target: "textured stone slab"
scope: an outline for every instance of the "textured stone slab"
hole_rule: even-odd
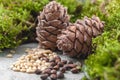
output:
[[[40,76],[34,74],[30,74],[19,72],[15,72],[10,69],[10,65],[16,61],[17,59],[18,58],[23,55],[25,54],[26,56],[25,49],[28,48],[36,48],[37,46],[37,44],[35,43],[31,43],[29,44],[25,44],[20,46],[15,49],[16,52],[13,56],[13,58],[6,58],[6,54],[9,53],[10,49],[9,51],[8,49],[4,51],[1,53],[0,54],[0,80],[40,80]],[[65,75],[65,79],[60,79],[63,80],[81,80],[81,79],[84,75],[84,73],[74,74],[73,74],[70,72],[66,72]],[[69,60],[67,59],[71,60],[72,59],[71,58],[64,56],[59,53],[58,56],[59,54],[62,59],[66,59]],[[75,62],[77,62],[77,60],[73,59],[72,60]]]

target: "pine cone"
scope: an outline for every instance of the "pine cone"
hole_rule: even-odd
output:
[[[38,17],[38,23],[39,21],[38,26],[36,29],[37,37],[36,39],[40,42],[39,43],[40,47],[42,48],[55,50],[57,46],[56,47],[57,35],[61,33],[61,30],[66,28],[68,25],[70,18],[68,14],[67,16],[67,9],[65,8],[61,5],[55,1],[53,1],[51,2],[45,6],[43,10]]]
[[[85,16],[84,20],[77,20],[76,23],[73,24],[66,28],[66,30],[62,31],[60,36],[59,34],[58,36],[57,45],[59,50],[62,50],[64,54],[65,54],[71,57],[85,57],[89,54],[91,53],[92,47],[92,37],[96,37],[97,36],[103,32],[103,26],[104,26],[103,22],[100,21],[98,17],[93,16],[91,19],[86,17]]]

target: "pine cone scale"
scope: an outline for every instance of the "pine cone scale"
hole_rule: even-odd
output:
[[[85,54],[89,53],[88,52],[88,48],[86,44],[84,44],[81,52]]]
[[[75,32],[68,31],[67,36],[68,37],[70,41],[74,42],[75,38]]]
[[[44,36],[48,37],[50,35],[49,32],[45,31],[46,30],[42,30],[38,32],[41,34],[44,38]]]
[[[41,42],[43,48],[44,47],[45,49],[49,49],[52,45],[53,46],[57,45],[53,43],[49,41],[50,42],[46,41],[42,41],[44,42]],[[53,49],[55,48],[53,47],[52,47]]]
[[[41,20],[40,22],[40,26],[49,26],[51,24],[45,20]]]
[[[45,14],[45,18],[48,22],[49,21],[55,20],[52,13],[47,13],[49,14]]]
[[[59,25],[56,27],[59,29],[64,29],[69,25],[67,23],[63,23]]]
[[[84,43],[85,41],[87,46],[88,44],[88,46],[92,44],[91,43],[92,38],[87,34],[89,33],[85,32],[84,37]]]
[[[39,35],[38,36],[36,39],[41,42],[41,41],[45,41],[46,40],[43,36]]]
[[[78,24],[76,25],[81,27],[78,27],[78,29],[81,33],[82,34],[86,33],[85,32],[85,29],[83,25],[80,25]]]
[[[82,48],[82,46],[81,43],[77,40],[79,39],[76,39],[75,43],[74,47],[75,45],[74,49],[75,48],[77,53],[81,53],[80,52]]]
[[[97,29],[98,31],[99,29],[99,24],[96,24],[98,23],[94,20],[92,20],[93,27]]]
[[[71,32],[75,32],[76,31],[76,27],[72,26],[67,29],[71,31]]]
[[[84,38],[82,37],[84,37],[78,29],[76,32],[76,37],[82,45],[83,41],[84,43]]]
[[[53,31],[53,34],[55,30],[56,32],[57,28],[50,26],[49,27],[45,27],[42,29],[52,33]]]
[[[58,20],[52,20],[54,21],[50,21],[50,25],[53,26],[57,27],[57,26],[61,24],[62,22]]]
[[[47,37],[47,41],[48,40],[54,43],[57,39],[56,36],[52,35],[51,35]]]

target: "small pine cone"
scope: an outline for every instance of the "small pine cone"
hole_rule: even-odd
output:
[[[99,18],[94,16],[90,19],[86,17],[85,16],[84,20],[77,20],[76,23],[73,24],[66,28],[66,30],[63,30],[61,34],[59,35],[58,36],[57,45],[59,50],[62,50],[64,54],[65,54],[71,57],[85,57],[89,54],[91,53],[92,47],[92,37],[96,37],[98,35],[102,33],[103,29],[103,24],[99,19]]]
[[[70,17],[69,16],[67,13],[67,9],[65,8],[61,5],[55,1],[53,1],[51,2],[45,6],[43,10],[38,17],[38,27],[36,28],[37,38],[36,38],[38,42],[39,40],[39,46],[42,48],[54,50],[57,48],[56,43],[57,39],[57,35],[61,33],[61,30],[66,28],[69,24]]]

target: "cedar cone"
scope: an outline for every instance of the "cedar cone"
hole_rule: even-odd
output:
[[[69,24],[70,17],[69,16],[67,13],[67,9],[65,8],[61,5],[55,1],[53,1],[51,2],[45,6],[43,10],[38,17],[38,25],[36,29],[37,36],[36,40],[37,39],[38,42],[39,40],[39,44],[40,48],[55,50],[57,48],[56,44],[57,45],[56,43],[57,39],[57,35],[61,33],[61,30],[66,28]]]
[[[60,35],[58,35],[57,45],[59,50],[62,50],[64,54],[65,54],[71,57],[85,57],[89,54],[91,53],[92,47],[92,37],[95,37],[99,35],[103,32],[103,28],[104,24],[98,17],[94,16],[90,19],[91,18],[84,17],[84,20],[77,20],[76,23],[73,24],[66,28],[66,30],[63,30]]]

